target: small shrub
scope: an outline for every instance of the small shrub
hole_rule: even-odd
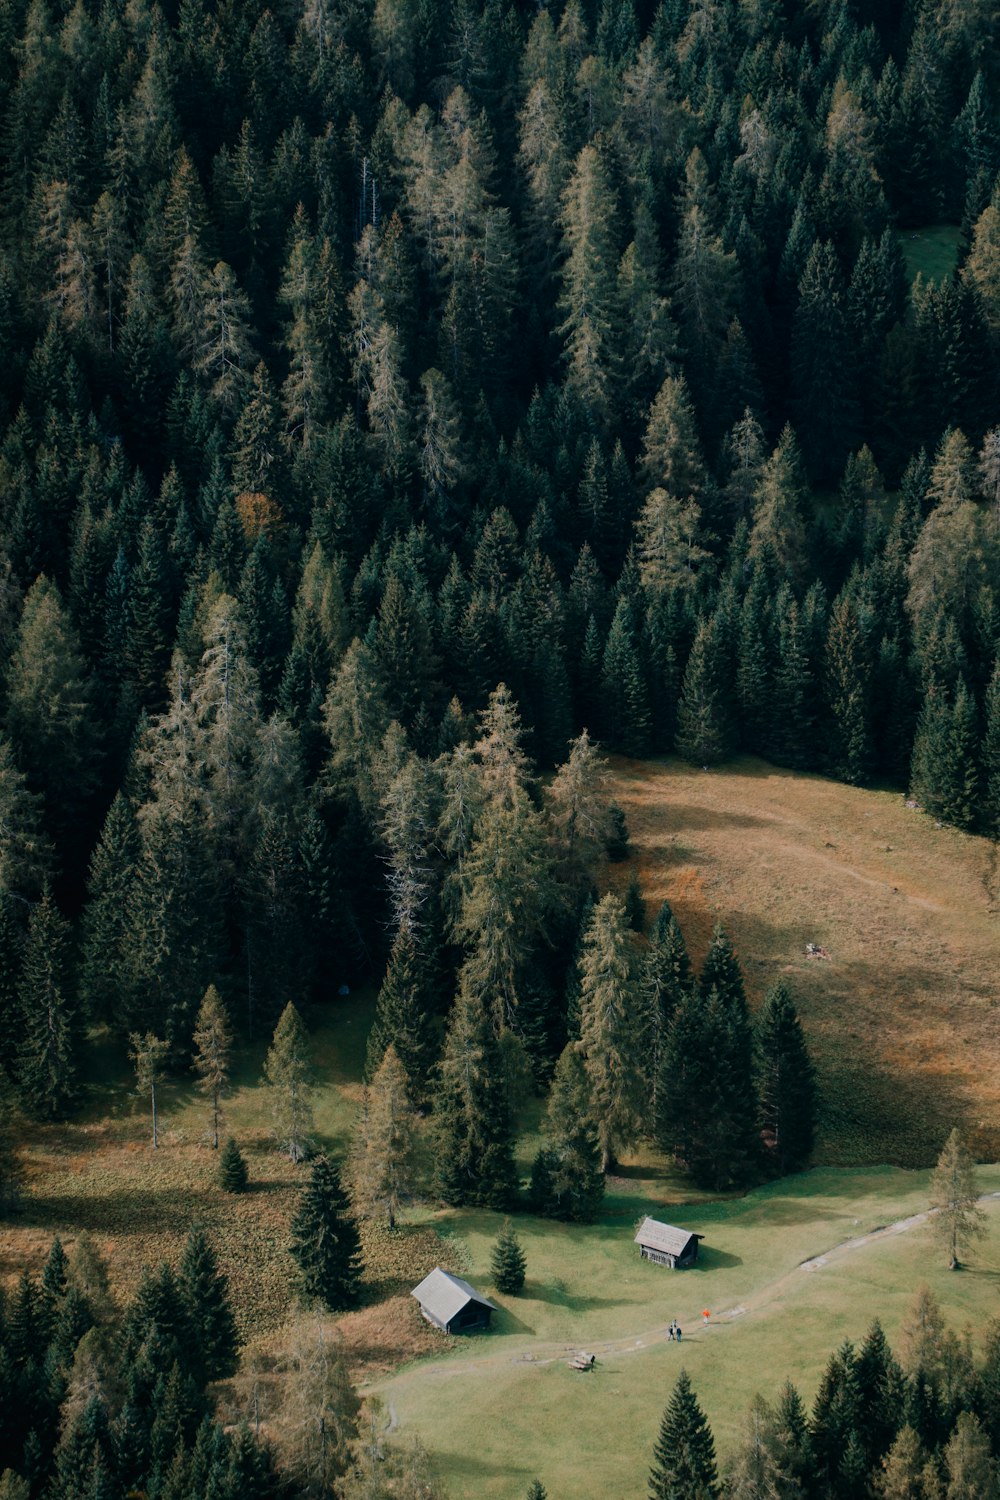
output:
[[[226,1191],[232,1193],[241,1193],[247,1190],[248,1182],[248,1169],[234,1137],[229,1137],[220,1157],[218,1177],[219,1185]]]
[[[494,1285],[499,1292],[509,1295],[516,1295],[524,1286],[526,1266],[525,1256],[509,1219],[506,1219],[495,1243],[491,1259],[491,1268]]]

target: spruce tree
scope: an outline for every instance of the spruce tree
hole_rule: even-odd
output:
[[[312,1093],[312,1072],[309,1040],[302,1019],[290,1002],[284,1010],[276,1028],[264,1065],[264,1079],[269,1088],[274,1137],[278,1148],[295,1163],[301,1162],[308,1154],[313,1126]]]
[[[393,1048],[405,1072],[410,1096],[415,1103],[423,1103],[427,1096],[430,1071],[440,1044],[440,1022],[434,1015],[437,985],[440,981],[431,955],[416,933],[401,929],[395,938],[384,977],[377,997],[374,1017],[367,1044],[366,1075],[374,1079],[389,1046]]]
[[[811,1443],[818,1477],[836,1493],[842,1477],[842,1465],[852,1444],[857,1444],[860,1415],[860,1396],[854,1348],[846,1339],[828,1361],[814,1402],[811,1426]]]
[[[899,1429],[902,1419],[905,1385],[905,1377],[889,1346],[880,1323],[875,1319],[858,1351],[855,1363],[859,1396],[857,1430],[865,1454],[868,1470],[879,1463],[888,1451]]]
[[[654,1450],[654,1463],[650,1471],[649,1486],[650,1500],[715,1500],[719,1493],[714,1438],[692,1388],[686,1371],[682,1369],[664,1412]]]
[[[532,1172],[532,1202],[537,1212],[573,1222],[589,1223],[596,1219],[604,1196],[605,1184],[592,1087],[578,1043],[569,1042],[560,1055],[554,1073],[545,1117],[545,1134],[548,1144],[537,1157]]]
[[[725,1004],[746,1009],[746,997],[742,973],[730,940],[721,924],[716,924],[713,935],[699,978],[699,990],[705,1000],[714,989]]]
[[[750,1021],[745,1002],[722,995],[714,987],[707,995],[693,994],[683,997],[674,1014],[665,1047],[658,1098],[657,1138],[662,1148],[675,1155],[699,1183],[716,1188],[745,1184],[753,1173],[757,1151],[757,1103],[753,1083]]]
[[[708,767],[726,759],[734,747],[728,666],[721,636],[721,625],[714,617],[699,624],[685,670],[678,713],[676,746],[678,754],[691,763]]]
[[[59,912],[47,887],[31,913],[18,987],[22,1030],[17,1067],[18,1089],[27,1110],[36,1117],[53,1120],[67,1115],[76,1097],[76,1015],[69,987],[68,924]]]
[[[827,637],[825,662],[831,734],[829,753],[831,768],[839,778],[853,785],[863,785],[870,773],[872,758],[871,693],[871,667],[868,646],[862,631],[859,611],[855,602],[845,590],[834,603]]]
[[[754,1020],[754,1044],[757,1088],[763,1139],[780,1174],[799,1169],[807,1164],[814,1142],[817,1107],[815,1069],[809,1054],[794,1004],[785,985],[779,981],[768,992]]]
[[[856,446],[859,415],[854,391],[853,356],[849,327],[846,292],[835,253],[830,242],[817,242],[809,253],[799,287],[799,301],[793,324],[791,354],[796,423],[816,479],[828,481],[841,471],[846,454]]]
[[[304,1294],[310,1301],[318,1301],[333,1312],[353,1306],[358,1301],[363,1266],[357,1229],[338,1169],[326,1156],[316,1158],[291,1226],[292,1241],[290,1252],[299,1269]]]
[[[649,938],[649,947],[640,967],[639,984],[643,1076],[654,1122],[657,1118],[659,1090],[665,1082],[662,1071],[669,1027],[675,1010],[682,997],[690,992],[693,982],[690,962],[683,937],[668,903],[663,902]]]
[[[245,1160],[234,1137],[230,1136],[221,1152],[218,1165],[218,1181],[221,1188],[228,1193],[241,1193],[246,1191],[248,1184],[248,1172]]]
[[[583,941],[580,963],[580,1048],[593,1093],[595,1121],[601,1146],[602,1171],[613,1171],[620,1148],[630,1145],[638,1132],[640,1109],[635,967],[623,903],[611,892],[593,910]]]
[[[490,1264],[493,1283],[499,1293],[506,1295],[515,1295],[523,1289],[525,1280],[526,1262],[523,1250],[508,1217],[504,1223],[493,1245]]]
[[[623,596],[617,606],[604,649],[601,673],[600,715],[603,736],[612,747],[628,755],[640,757],[648,753],[650,748],[650,709],[648,688],[639,650],[630,602]]]
[[[178,1289],[192,1340],[192,1352],[203,1380],[225,1379],[235,1372],[239,1344],[225,1277],[218,1269],[215,1254],[201,1227],[194,1226],[189,1233],[178,1269]]]
[[[92,855],[88,881],[88,900],[82,916],[82,950],[80,968],[80,996],[87,1015],[94,1022],[104,1021],[117,1029],[122,1028],[122,999],[130,981],[128,902],[139,854],[139,839],[134,812],[128,800],[119,791],[108,812],[99,842]]]
[[[490,1207],[503,1210],[510,1206],[516,1189],[517,1176],[513,1152],[514,1130],[504,1057],[480,1000],[463,985],[455,1001],[439,1067],[439,1080],[434,1100],[437,1186],[448,1204]]]

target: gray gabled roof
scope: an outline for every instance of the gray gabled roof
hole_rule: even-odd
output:
[[[689,1230],[677,1228],[646,1217],[635,1236],[633,1241],[639,1244],[668,1254],[681,1255],[692,1238],[700,1240],[704,1237]]]
[[[495,1311],[497,1307],[490,1300],[478,1292],[465,1280],[435,1267],[411,1293],[419,1302],[423,1308],[442,1324],[447,1324],[470,1300],[486,1306]]]

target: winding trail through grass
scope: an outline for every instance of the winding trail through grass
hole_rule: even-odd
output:
[[[504,1350],[470,1359],[443,1359],[432,1362],[422,1362],[402,1377],[425,1379],[466,1375],[503,1366],[523,1364],[542,1367],[571,1358],[583,1349],[598,1356],[623,1355],[640,1351],[666,1338],[666,1324],[619,1338],[582,1344],[562,1341],[535,1341],[518,1351]],[[926,1223],[937,1210],[927,1210],[841,1242],[830,1249],[806,1260],[761,1288],[738,1305],[710,1315],[709,1327],[721,1327],[754,1313],[763,1314],[803,1274],[809,1275],[879,1241],[908,1232]],[[396,1408],[389,1402],[390,1431],[398,1425]],[[690,1326],[702,1326],[701,1312],[694,1312],[688,1320]],[[1000,1199],[1000,1191],[980,1195],[980,1202]],[[382,1381],[372,1382],[372,1386],[387,1383]]]

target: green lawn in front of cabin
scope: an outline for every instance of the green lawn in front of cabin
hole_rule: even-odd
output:
[[[953,1275],[926,1224],[830,1256],[837,1246],[926,1209],[930,1173],[880,1168],[815,1170],[728,1201],[663,1203],[665,1185],[640,1177],[615,1186],[600,1223],[585,1228],[516,1215],[514,1223],[527,1257],[527,1285],[519,1297],[500,1297],[490,1284],[489,1257],[501,1216],[458,1211],[435,1217],[450,1236],[441,1260],[501,1307],[490,1333],[464,1338],[438,1359],[416,1363],[375,1386],[403,1438],[417,1435],[433,1455],[451,1500],[518,1500],[537,1476],[553,1500],[579,1493],[596,1500],[643,1496],[658,1423],[681,1366],[687,1368],[723,1455],[731,1451],[754,1392],[775,1396],[790,1377],[810,1404],[828,1357],[845,1338],[859,1342],[876,1316],[894,1341],[918,1285],[929,1281],[952,1322],[981,1328],[1000,1311],[1000,1203],[988,1202],[990,1237],[969,1256],[969,1268]],[[697,1267],[675,1272],[641,1260],[632,1239],[636,1221],[646,1213],[705,1234]],[[597,1368],[587,1375],[570,1370],[566,1361],[579,1349],[597,1353]],[[979,1169],[982,1191],[1000,1190],[1000,1166]],[[666,1341],[663,1330],[676,1316],[685,1335],[680,1347]],[[826,1263],[804,1270],[801,1263],[826,1254]],[[461,1265],[447,1259],[453,1247],[463,1253]],[[701,1326],[705,1306],[713,1317]]]

